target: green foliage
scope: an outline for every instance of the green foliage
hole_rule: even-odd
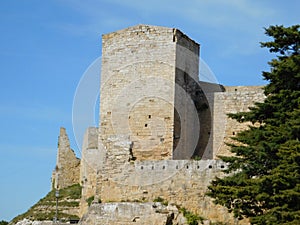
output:
[[[168,205],[168,201],[164,200],[163,198],[159,196],[159,197],[156,198],[152,201],[154,202],[158,202],[163,203],[161,204],[167,206]]]
[[[198,161],[202,159],[201,158],[200,156],[197,156],[193,157],[193,161],[194,160]]]
[[[2,220],[1,222],[0,220],[0,225],[7,225],[9,223],[6,221]]]
[[[247,112],[228,115],[240,122],[250,121],[254,124],[247,130],[240,132],[233,139],[241,144],[231,144],[231,152],[236,154],[232,157],[220,157],[228,164],[228,168],[225,172],[229,174],[224,179],[216,178],[209,187],[208,195],[214,198],[215,203],[228,207],[229,212],[233,212],[236,218],[241,219],[247,216],[252,224],[300,224],[300,140],[300,57],[299,53],[300,39],[300,25],[290,27],[272,26],[266,29],[266,34],[274,38],[273,41],[261,43],[261,47],[267,47],[270,51],[280,54],[268,64],[272,67],[270,72],[263,72],[264,79],[269,81],[264,90],[267,97],[263,103],[257,103]]]
[[[94,196],[89,197],[87,200],[86,198],[86,202],[88,203],[88,206],[90,206],[94,199]]]
[[[180,208],[180,212],[182,212],[184,217],[188,220],[187,221],[188,225],[198,225],[199,223],[199,222],[203,223],[204,218],[200,217],[200,216],[193,213],[189,211],[184,208]]]
[[[25,213],[18,216],[11,221],[15,223],[25,218],[33,220],[40,220],[38,221],[47,220],[52,220],[55,216],[55,209],[56,203],[55,190],[51,190],[45,197],[41,199]],[[76,184],[60,190],[59,193],[58,204],[59,208],[78,207],[79,205],[79,201],[81,197],[81,186],[78,184]],[[71,215],[63,213],[59,209],[58,214],[58,218],[66,220],[71,219],[79,219],[78,215]]]

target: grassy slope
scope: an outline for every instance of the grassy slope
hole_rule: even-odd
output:
[[[51,220],[55,217],[56,207],[56,203],[55,190],[51,190],[45,197],[41,199],[25,213],[18,216],[13,219],[11,223],[15,223],[25,218],[32,220],[37,220],[41,221],[46,220]],[[79,184],[75,184],[64,189],[61,189],[59,193],[58,204],[58,218],[66,220],[71,219],[75,219],[79,217],[77,215],[73,215],[62,213],[62,210],[65,210],[76,207],[79,207],[79,201],[81,197],[81,187]]]

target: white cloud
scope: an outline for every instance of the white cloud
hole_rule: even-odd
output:
[[[267,26],[271,18],[276,17],[276,11],[267,4],[258,1],[240,0],[192,0],[185,2],[177,0],[167,0],[163,1],[159,0],[146,1],[138,0],[106,0],[98,1],[94,0],[82,1],[75,1],[67,0],[62,2],[68,7],[78,12],[84,19],[81,24],[64,24],[60,27],[68,32],[84,35],[91,35],[91,33],[99,35],[105,32],[111,32],[117,29],[125,28],[126,26],[144,23],[168,26],[184,26],[209,32],[224,33],[218,37],[220,41],[224,42],[229,54],[237,52],[247,54],[252,54],[254,49],[258,47],[257,43],[261,40],[262,35],[256,35],[260,32],[263,33],[262,27]],[[247,42],[247,47],[243,44]]]

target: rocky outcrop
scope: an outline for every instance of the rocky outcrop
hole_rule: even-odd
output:
[[[185,225],[187,224],[186,220],[180,212],[176,206],[172,206],[170,205],[166,206],[159,202],[151,203],[120,202],[122,203],[93,203],[89,209],[88,213],[82,218],[79,224],[82,225],[100,224],[125,225],[132,225],[130,224],[139,225]]]

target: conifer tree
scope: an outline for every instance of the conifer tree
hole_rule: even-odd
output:
[[[227,207],[229,212],[233,212],[236,218],[241,219],[246,217],[250,219],[251,224],[267,225],[272,224],[300,224],[300,100],[300,24],[288,27],[280,26],[271,26],[265,29],[265,33],[272,38],[272,41],[261,43],[262,47],[268,48],[271,53],[276,53],[276,57],[269,62],[271,72],[263,72],[263,78],[269,82],[264,89],[266,97],[263,103],[256,103],[254,107],[251,107],[249,112],[245,112],[228,115],[239,122],[251,121],[253,125],[246,130],[241,132],[234,138],[238,144],[230,144],[231,151],[235,156],[219,157],[228,164],[227,175],[223,178],[217,178],[210,183],[208,195],[213,198],[215,203]]]

